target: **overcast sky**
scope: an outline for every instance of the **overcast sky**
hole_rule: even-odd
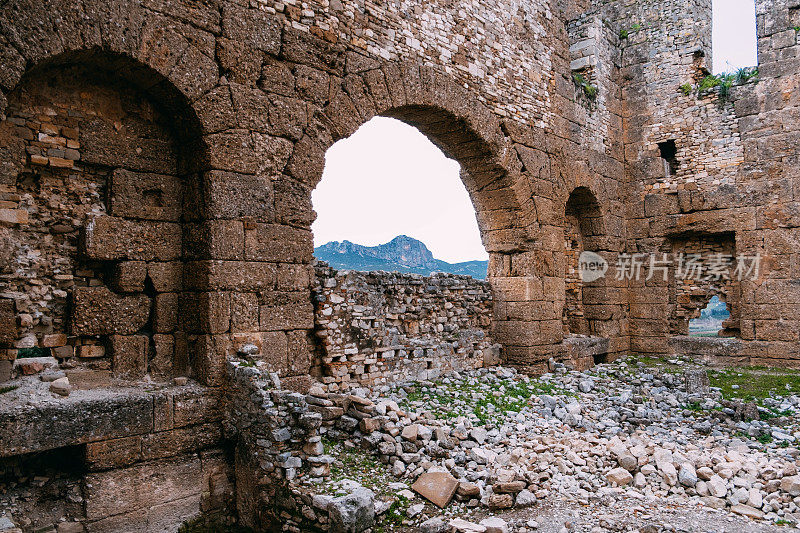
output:
[[[756,50],[756,40],[755,7],[754,0],[713,0],[713,72],[717,73],[735,70],[742,67],[748,67],[757,65]]]
[[[366,245],[382,244],[401,234],[416,238],[427,244],[436,258],[451,262],[488,258],[482,245],[472,204],[459,176],[459,164],[445,157],[430,141],[414,128],[394,119],[377,117],[364,125],[352,136],[335,144],[327,153],[324,176],[311,197],[318,217],[313,226],[315,245],[344,240]],[[713,0],[714,14],[713,71],[717,73],[756,64],[754,0]]]

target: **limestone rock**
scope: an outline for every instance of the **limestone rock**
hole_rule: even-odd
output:
[[[370,490],[359,486],[354,491],[347,495],[335,498],[329,502],[328,507],[331,533],[360,533],[373,526],[375,522],[375,516],[374,493]]]
[[[429,472],[420,476],[411,487],[412,490],[441,508],[444,508],[451,500],[459,486],[458,481],[450,474],[446,472]]]

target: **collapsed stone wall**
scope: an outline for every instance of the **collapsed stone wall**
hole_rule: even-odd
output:
[[[493,343],[490,332],[493,308],[490,285],[486,282],[465,276],[438,274],[427,277],[411,274],[375,272],[338,271],[322,263],[317,263],[314,290],[316,335],[320,346],[322,382],[334,387],[347,388],[350,384],[375,385],[411,379],[425,380],[437,378],[440,374],[455,370],[478,368],[499,363],[499,346]]]

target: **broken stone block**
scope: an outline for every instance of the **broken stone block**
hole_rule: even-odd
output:
[[[18,359],[14,361],[14,373],[18,375],[34,375],[50,368],[58,368],[58,362],[55,358],[49,357],[37,357],[35,358],[28,358]]]
[[[98,287],[77,287],[73,295],[72,333],[76,335],[101,335],[116,334],[129,335],[137,332],[142,329],[147,322],[150,314],[150,298],[142,294],[127,296],[121,296],[114,293],[104,286]]]
[[[147,373],[147,357],[149,341],[148,337],[141,335],[112,335],[109,339],[110,348],[113,361],[113,374],[115,378],[132,379],[141,378]]]
[[[448,525],[449,525],[451,531],[455,533],[486,533],[486,527],[478,524],[477,524],[458,518],[457,518],[450,521]]]
[[[67,377],[63,377],[55,380],[50,384],[49,390],[55,394],[62,396],[69,396],[72,389],[72,387]]]
[[[619,467],[612,470],[606,474],[606,478],[609,483],[615,484],[618,486],[625,486],[633,481],[633,477],[629,471],[621,467]]]
[[[512,507],[514,502],[513,497],[509,494],[492,494],[489,498],[488,505],[490,510],[494,511],[495,510],[508,509]]]
[[[351,533],[364,531],[370,528],[375,523],[374,494],[371,490],[359,486],[350,494],[332,499],[328,505],[330,525],[329,530],[332,533]]]
[[[685,379],[686,391],[689,394],[708,394],[710,390],[710,382],[706,370],[702,369],[693,369],[691,370],[686,370],[684,374]]]
[[[485,527],[485,533],[508,533],[509,530],[508,525],[505,520],[497,517],[491,517],[483,519],[482,521],[478,524]]]
[[[458,480],[447,472],[428,472],[420,476],[410,488],[442,509],[447,506],[454,495],[459,486]]]
[[[182,185],[179,179],[173,176],[158,174],[133,172],[122,169],[115,169],[111,175],[109,201],[110,213],[114,216],[141,219],[168,221],[176,221],[180,218],[182,207]]]

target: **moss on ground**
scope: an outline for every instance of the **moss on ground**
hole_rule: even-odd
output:
[[[750,401],[762,404],[765,399],[780,396],[786,396],[794,394],[800,394],[800,373],[791,370],[768,368],[736,368],[709,371],[709,377],[711,386],[720,388],[723,398]]]

